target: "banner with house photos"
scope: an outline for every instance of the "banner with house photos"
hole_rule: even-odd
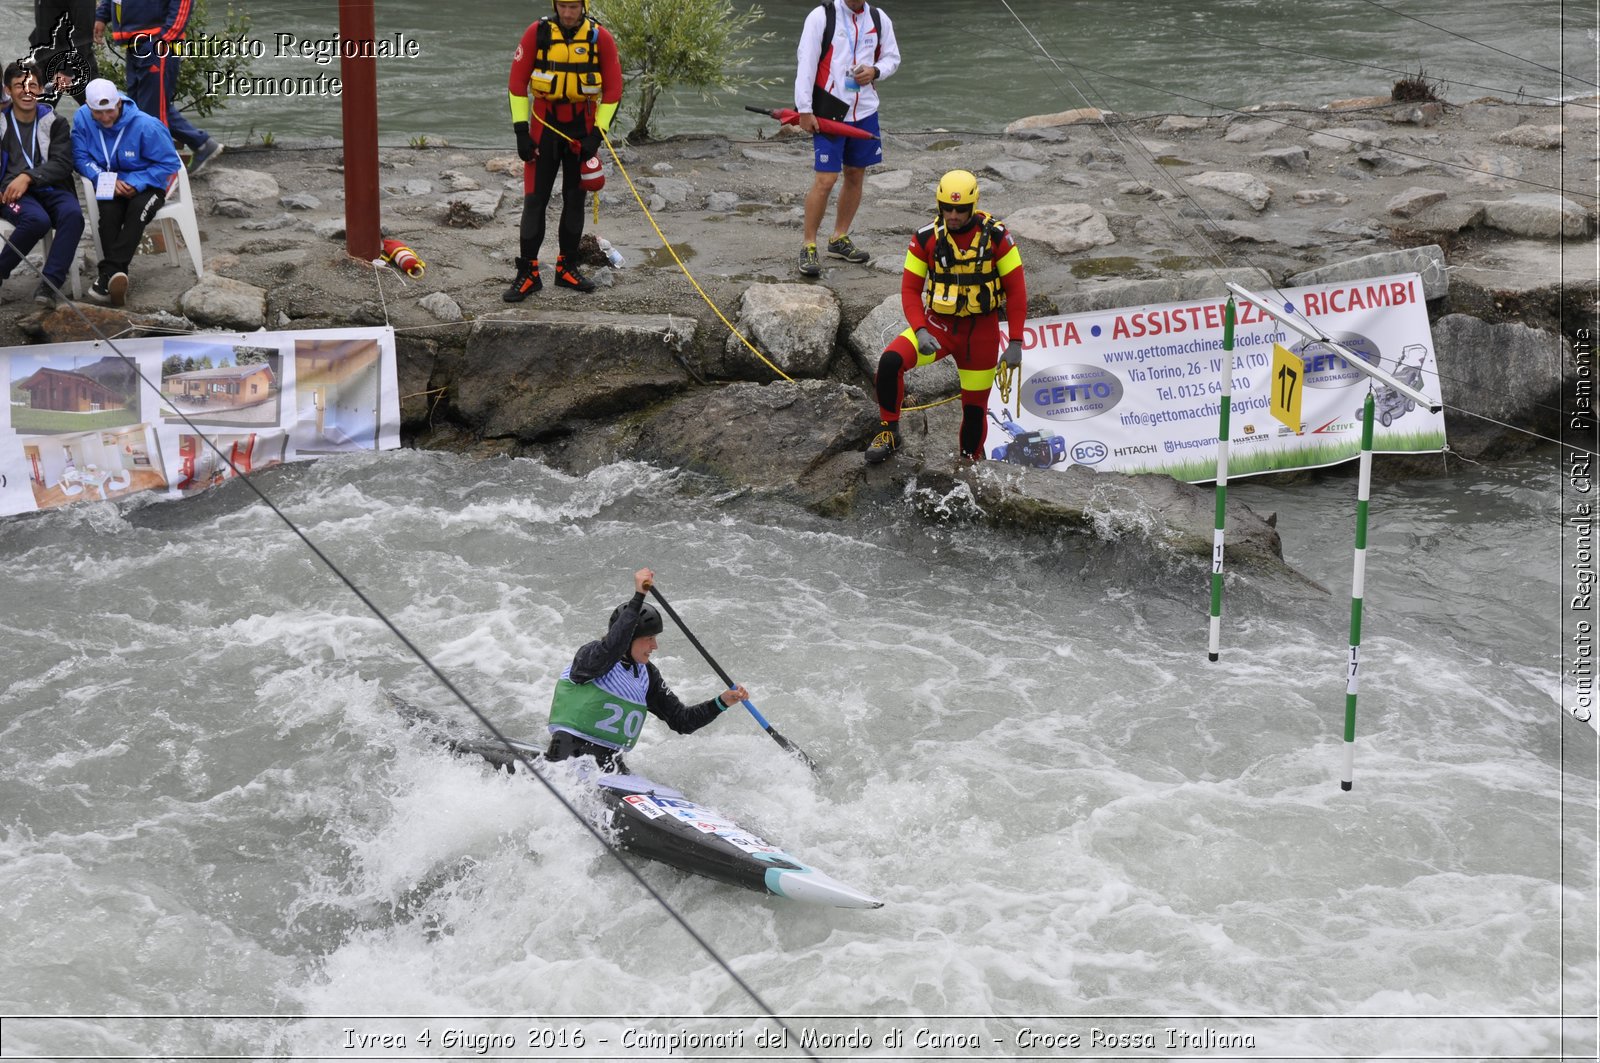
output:
[[[143,491],[182,496],[282,462],[350,451],[398,448],[399,405],[393,329],[373,328],[193,335],[116,341],[120,354],[98,341],[0,349],[0,370],[6,374],[10,400],[0,424],[0,515],[11,515],[88,501],[118,500]]]

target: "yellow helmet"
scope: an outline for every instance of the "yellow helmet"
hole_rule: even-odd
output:
[[[946,173],[941,179],[937,188],[936,199],[939,205],[972,206],[975,210],[979,197],[978,183],[974,174],[966,170],[953,170]]]

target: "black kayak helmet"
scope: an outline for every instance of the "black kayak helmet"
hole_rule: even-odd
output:
[[[640,606],[637,623],[630,639],[660,635],[664,629],[661,615],[652,605],[645,603]],[[623,603],[616,608],[611,615],[608,627],[615,625],[627,603]]]

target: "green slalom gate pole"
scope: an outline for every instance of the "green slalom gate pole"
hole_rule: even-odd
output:
[[[1357,516],[1353,568],[1351,614],[1344,737],[1344,749],[1341,790],[1352,790],[1356,710],[1359,681],[1359,652],[1361,633],[1372,460],[1373,426],[1375,406],[1372,392],[1369,388],[1364,404],[1358,483]]]
[[[1234,297],[1230,295],[1225,307],[1219,424],[1219,440],[1216,481],[1208,659],[1212,662],[1219,660],[1221,606],[1222,596],[1226,499],[1230,436],[1231,396],[1236,305]]]

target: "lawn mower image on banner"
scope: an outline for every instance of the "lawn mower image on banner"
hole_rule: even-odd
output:
[[[1011,437],[1011,442],[995,447],[991,452],[992,459],[1040,468],[1047,468],[1066,459],[1067,441],[1060,435],[1046,436],[1041,432],[1024,429],[1010,418],[1009,413],[1004,413],[998,418],[991,409],[989,415],[1001,429]]]
[[[1415,402],[1381,382],[1374,390],[1375,416],[1379,423],[1387,429],[1393,421],[1416,409]],[[1419,389],[1423,382],[1422,366],[1427,358],[1427,348],[1420,344],[1413,344],[1405,347],[1391,373],[1398,381]],[[1364,418],[1364,407],[1356,410],[1355,416],[1358,423]]]

